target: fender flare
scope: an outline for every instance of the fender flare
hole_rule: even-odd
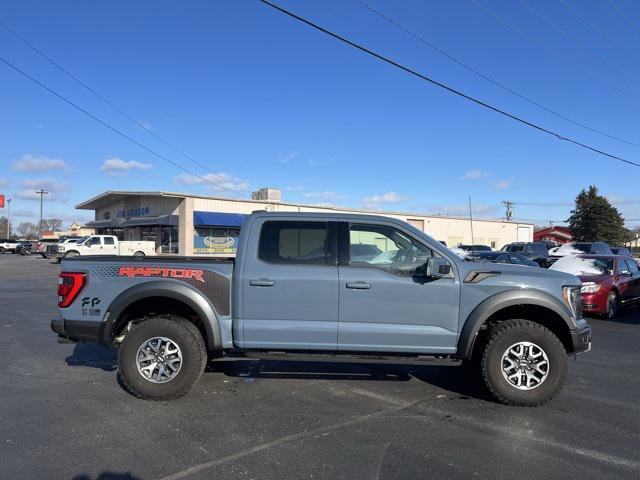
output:
[[[516,305],[533,305],[547,308],[560,316],[570,331],[576,328],[576,323],[569,308],[559,299],[541,290],[523,288],[504,291],[496,294],[486,299],[476,306],[467,319],[462,329],[458,342],[457,350],[458,356],[464,359],[471,359],[476,338],[481,328],[492,315],[505,308]]]
[[[113,340],[113,329],[123,311],[136,301],[151,297],[159,297],[170,298],[182,302],[194,310],[203,323],[207,336],[208,350],[222,350],[221,334],[218,319],[218,315],[212,304],[199,292],[188,285],[179,282],[163,280],[164,281],[150,281],[135,285],[120,293],[111,303],[105,315],[101,328],[100,336],[103,344],[111,347]]]

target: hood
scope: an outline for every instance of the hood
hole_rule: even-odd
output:
[[[466,275],[473,271],[487,271],[498,272],[507,276],[514,276],[528,278],[534,277],[541,280],[548,279],[560,280],[566,285],[580,285],[581,281],[578,277],[564,272],[535,267],[507,264],[487,262],[472,262],[462,261],[457,264],[461,266],[462,278],[466,278]]]

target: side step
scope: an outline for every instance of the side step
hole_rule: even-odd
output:
[[[343,353],[335,352],[327,352],[325,353],[313,352],[271,351],[250,350],[242,352],[235,352],[228,355],[230,357],[242,357],[254,359],[280,361],[304,361],[327,362],[362,363],[387,364],[398,364],[403,365],[414,364],[425,365],[458,366],[462,364],[462,360],[445,355],[386,355],[378,353],[347,352]]]

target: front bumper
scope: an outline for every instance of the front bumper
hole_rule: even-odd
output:
[[[586,324],[585,325],[575,330],[571,331],[571,338],[573,349],[573,354],[578,354],[583,353],[591,349],[591,327]]]

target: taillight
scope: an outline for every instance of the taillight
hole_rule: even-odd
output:
[[[68,272],[63,272],[59,274],[58,297],[58,306],[61,308],[65,308],[71,305],[80,292],[84,287],[86,283],[86,274],[82,273]]]

